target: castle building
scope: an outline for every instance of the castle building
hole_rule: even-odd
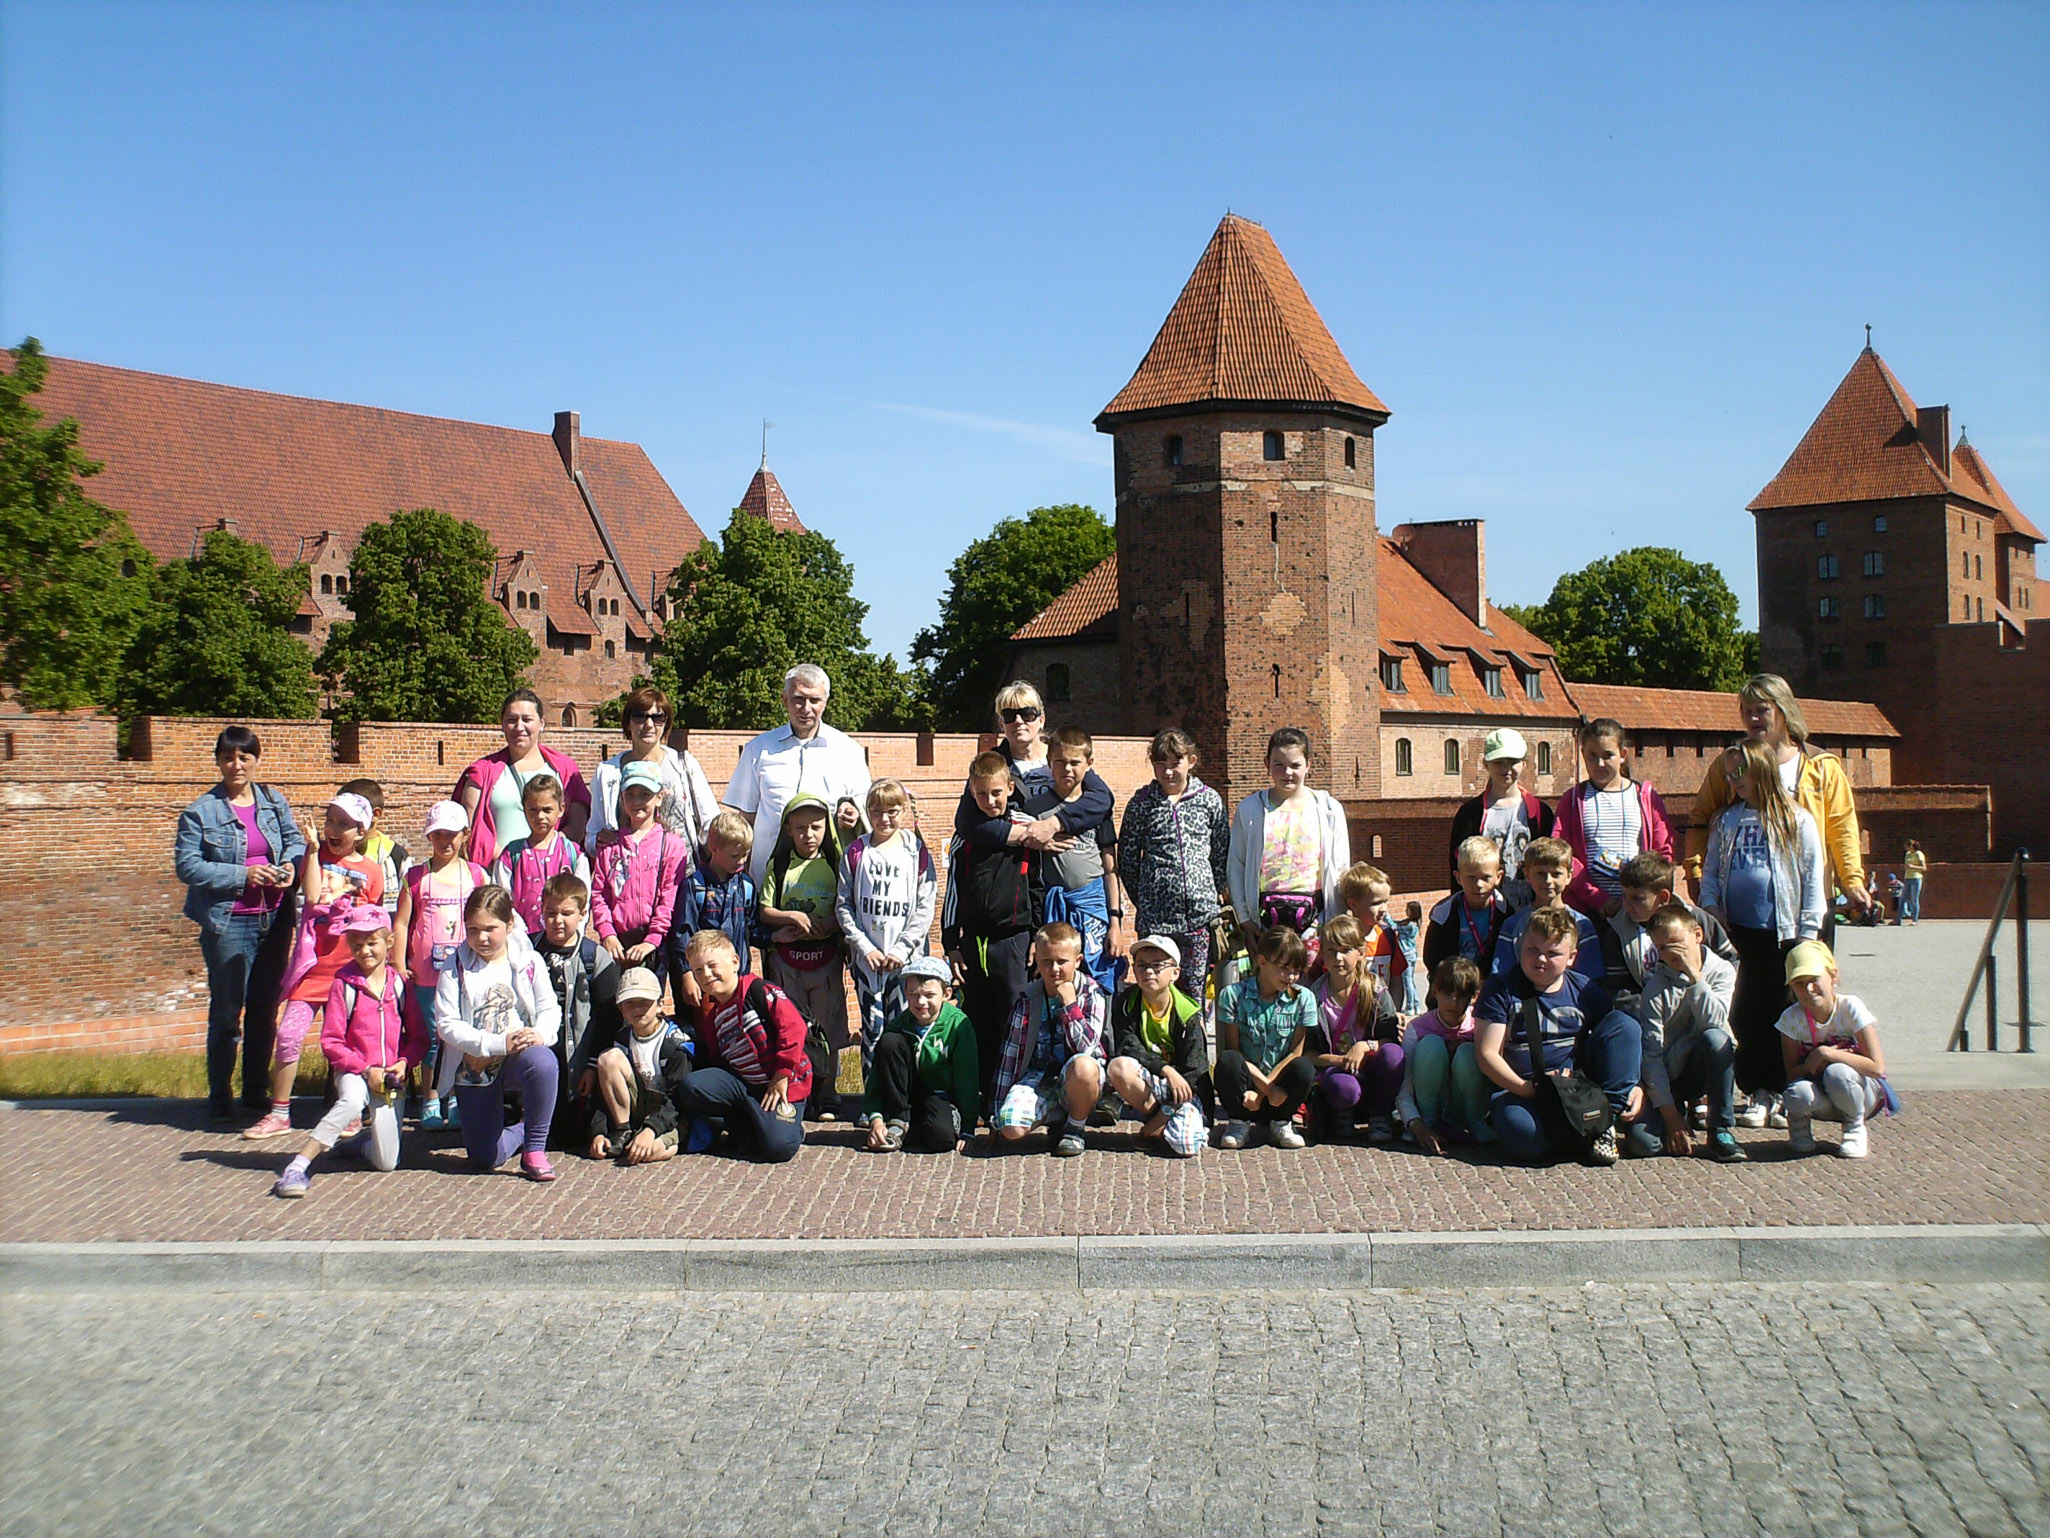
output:
[[[1748,506],[1756,519],[1762,664],[1786,676],[1801,697],[1872,700],[1902,732],[1892,762],[1896,782],[1991,786],[1994,851],[2050,845],[2050,620],[2043,617],[2035,557],[2044,537],[1961,433],[1953,445],[1948,406],[1919,407],[1868,343],[1781,469]]]

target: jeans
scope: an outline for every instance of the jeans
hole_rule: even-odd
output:
[[[1736,1047],[1727,1030],[1712,1029],[1679,1039],[1665,1047],[1665,1064],[1673,1098],[1683,1117],[1696,1098],[1705,1094],[1709,1104],[1709,1126],[1711,1130],[1730,1130],[1734,1127],[1735,1065]],[[1662,1132],[1663,1117],[1647,1100],[1643,1123]]]
[[[1479,1068],[1476,1050],[1470,1041],[1455,1046],[1444,1037],[1419,1033],[1409,1057],[1412,1093],[1421,1119],[1430,1124],[1459,1120],[1468,1132],[1491,1142],[1494,1135],[1488,1125],[1489,1088]]]
[[[763,1110],[759,1100],[760,1091],[752,1089],[725,1067],[696,1068],[678,1082],[675,1095],[679,1108],[697,1122],[721,1121],[730,1135],[760,1163],[782,1163],[792,1159],[803,1143],[803,1102],[788,1102],[776,1115]]]
[[[910,1152],[952,1152],[963,1131],[959,1112],[952,1102],[924,1084],[917,1071],[918,1042],[912,1035],[902,1031],[884,1035],[875,1044],[872,1069],[877,1100],[885,1122],[904,1122],[907,1127],[903,1148]]]
[[[1214,1074],[1222,1121],[1287,1122],[1309,1094],[1316,1076],[1316,1067],[1307,1056],[1294,1059],[1279,1074],[1275,1087],[1283,1093],[1283,1103],[1277,1107],[1263,1097],[1257,1110],[1247,1112],[1243,1096],[1253,1088],[1247,1061],[1239,1051],[1225,1050],[1218,1054]]]
[[[200,942],[208,980],[207,1068],[210,1111],[225,1116],[233,1110],[233,1081],[238,1045],[243,1049],[243,1100],[250,1105],[268,1105],[268,1080],[274,1025],[260,1004],[245,1027],[244,1016],[251,974],[273,920],[273,914],[230,915],[218,931],[201,931]]]
[[[1899,918],[1919,922],[1921,915],[1921,895],[1924,877],[1909,877],[1904,882]]]
[[[557,1101],[558,1067],[551,1047],[532,1045],[505,1059],[493,1083],[475,1086],[458,1084],[455,1090],[469,1162],[475,1170],[492,1170],[505,1162],[514,1152],[541,1153],[545,1148]],[[505,1125],[505,1096],[509,1090],[521,1094],[524,1121]]]
[[[1554,1072],[1570,1064],[1600,1085],[1619,1124],[1631,1091],[1639,1081],[1642,1061],[1642,1028],[1633,1017],[1614,1010],[1570,1043],[1554,1042],[1547,1047],[1545,1067]],[[1534,1164],[1563,1149],[1567,1139],[1549,1125],[1537,1099],[1525,1099],[1499,1089],[1491,1101],[1491,1121],[1505,1152],[1513,1159]]]

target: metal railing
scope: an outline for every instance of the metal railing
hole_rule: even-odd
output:
[[[2012,911],[2016,935],[2016,979],[2019,1009],[2019,1052],[2033,1053],[2032,1039],[2029,918],[2029,851],[2018,849],[1994,910],[1950,1038],[1948,1051],[1971,1051],[1967,1019],[1983,979],[1985,990],[1985,1051],[1999,1051],[1998,969],[1995,948],[2002,926]]]

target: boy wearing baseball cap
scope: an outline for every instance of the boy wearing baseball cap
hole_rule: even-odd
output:
[[[1207,1117],[1212,1097],[1207,1039],[1200,1006],[1176,986],[1181,974],[1181,952],[1174,938],[1152,934],[1135,941],[1129,952],[1134,984],[1119,994],[1112,1008],[1115,1055],[1107,1070],[1111,1089],[1144,1120],[1142,1136],[1160,1139],[1175,1157],[1192,1157],[1208,1145]]]
[[[594,1159],[615,1158],[628,1165],[666,1161],[677,1153],[680,1118],[673,1092],[674,1081],[690,1073],[691,1053],[685,1034],[659,1012],[662,984],[653,971],[638,966],[627,969],[619,980],[616,999],[623,1026],[614,1045],[602,1053],[595,1063],[597,1098],[592,1114],[588,1155]]]
[[[1453,867],[1456,875],[1461,844],[1471,837],[1486,837],[1496,843],[1501,855],[1502,895],[1513,909],[1533,905],[1533,895],[1521,869],[1523,851],[1532,840],[1553,835],[1556,814],[1521,784],[1520,775],[1530,749],[1520,732],[1510,726],[1488,732],[1482,747],[1487,783],[1479,793],[1461,805],[1453,819],[1450,843]],[[1479,961],[1485,974],[1488,964],[1485,958]]]
[[[1799,942],[1788,952],[1784,974],[1796,1001],[1777,1020],[1788,1082],[1784,1100],[1790,1152],[1807,1155],[1816,1149],[1811,1122],[1818,1117],[1844,1124],[1838,1155],[1853,1160],[1867,1155],[1867,1119],[1878,1110],[1892,1115],[1898,1101],[1888,1085],[1876,1019],[1859,998],[1839,991],[1836,961],[1829,947],[1818,939]]]
[[[914,956],[897,972],[905,1007],[890,1019],[875,1045],[864,1095],[864,1115],[868,1124],[867,1151],[952,1152],[961,1138],[973,1131],[980,1109],[980,1069],[976,1035],[966,1015],[948,999],[952,981],[951,965],[941,957]]]

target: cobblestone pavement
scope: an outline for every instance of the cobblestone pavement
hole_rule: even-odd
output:
[[[1005,1293],[491,1299],[170,1295],[7,1298],[9,1411],[0,1422],[0,1529],[9,1534],[856,1534],[1273,1534],[2018,1535],[2050,1531],[2050,1290],[2041,1287],[1645,1286],[1549,1292],[1117,1293],[1059,1300]]]
[[[456,1139],[409,1136],[401,1170],[379,1175],[342,1160],[323,1160],[306,1201],[274,1201],[267,1190],[295,1140],[256,1145],[200,1128],[198,1105],[154,1101],[121,1111],[0,1111],[0,1151],[10,1182],[0,1213],[0,1241],[519,1238],[836,1238],[1513,1230],[2050,1221],[2050,1091],[1925,1092],[1909,1097],[1904,1115],[1875,1125],[1869,1159],[1852,1163],[1828,1156],[1835,1128],[1818,1124],[1824,1152],[1801,1160],[1788,1155],[1784,1133],[1742,1133],[1754,1162],[1734,1167],[1660,1157],[1609,1168],[1515,1169],[1477,1151],[1433,1159],[1411,1149],[1338,1146],[1208,1153],[1185,1163],[1138,1150],[1129,1131],[1092,1132],[1083,1158],[1051,1160],[1037,1135],[1020,1152],[870,1156],[852,1128],[820,1129],[793,1163],[768,1169],[713,1155],[630,1169],[562,1155],[558,1183],[538,1188],[507,1169],[491,1177],[465,1174]]]

